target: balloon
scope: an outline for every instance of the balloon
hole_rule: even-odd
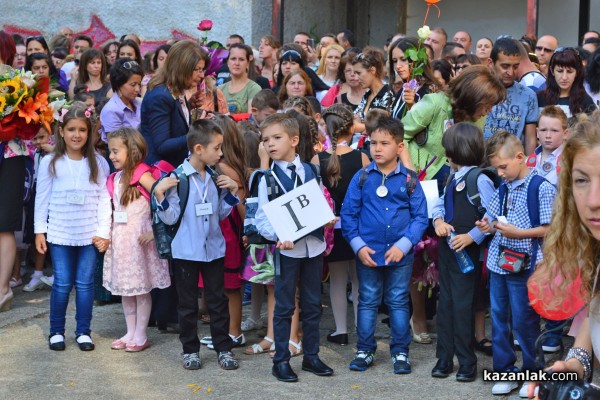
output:
[[[555,296],[551,291],[549,286],[540,287],[530,278],[528,282],[528,295],[531,305],[538,314],[545,319],[558,321],[568,319],[574,316],[585,304],[584,297],[580,294],[580,290],[582,283],[579,274],[576,279],[565,288],[566,293],[562,305],[559,309],[549,309],[548,305]],[[561,279],[557,276],[554,280],[555,288],[561,283]]]

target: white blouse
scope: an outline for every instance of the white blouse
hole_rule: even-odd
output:
[[[50,154],[43,158],[40,164],[37,179],[34,226],[35,234],[47,233],[47,241],[53,244],[71,246],[81,246],[90,245],[94,236],[109,239],[110,233],[112,211],[110,199],[106,186],[106,181],[109,174],[109,166],[105,159],[97,155],[98,172],[97,183],[89,182],[90,171],[87,159],[77,160],[71,160],[65,155],[57,160],[55,164],[56,174],[51,174],[50,163],[54,155]]]

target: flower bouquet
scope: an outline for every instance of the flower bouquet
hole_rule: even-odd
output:
[[[0,66],[0,142],[9,141],[16,138],[31,140],[35,135],[43,123],[50,132],[50,125],[53,121],[53,111],[48,102],[49,77],[44,77],[36,81],[34,74],[13,69],[7,66]]]

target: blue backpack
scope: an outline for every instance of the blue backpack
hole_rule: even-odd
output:
[[[540,219],[539,194],[540,186],[547,180],[539,175],[533,175],[528,186],[527,197],[527,201],[528,215],[533,229],[541,225]],[[530,267],[534,269],[537,257],[537,252],[539,251],[542,239],[537,237],[533,239],[533,245],[531,257]],[[506,208],[505,201],[507,193],[507,188],[506,183],[502,183],[499,188],[499,199],[501,207]]]

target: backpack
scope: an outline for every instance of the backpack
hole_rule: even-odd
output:
[[[130,184],[136,186],[142,196],[148,200],[150,200],[150,193],[147,192],[139,182],[139,180],[144,173],[149,172],[156,181],[160,179],[175,169],[171,164],[166,161],[161,160],[150,166],[144,163],[140,163],[136,168],[132,177]],[[112,199],[114,191],[114,180],[118,172],[114,172],[109,177],[106,183],[107,189]]]
[[[189,178],[184,172],[182,166],[165,175],[166,176],[175,175],[179,180],[177,187],[177,193],[180,200],[180,215],[174,225],[166,225],[158,216],[157,211],[158,203],[154,194],[155,187],[164,177],[156,181],[153,185],[151,189],[152,196],[150,201],[152,217],[152,228],[159,257],[162,259],[168,259],[172,258],[171,243],[177,232],[182,220],[184,212],[186,208],[189,195]]]
[[[467,172],[464,179],[467,191],[468,198],[477,209],[480,216],[483,217],[487,211],[481,202],[481,199],[477,184],[477,180],[482,173],[489,178],[493,183],[496,190],[501,185],[502,181],[494,168],[490,167],[485,168],[475,167]],[[449,179],[448,185],[451,180]]]
[[[406,184],[406,189],[409,196],[413,194],[416,188],[417,181],[419,180],[416,172],[410,169],[406,168],[407,173]],[[369,166],[361,168],[360,172],[359,179],[358,183],[361,190],[368,177],[369,172],[368,171]]]
[[[183,170],[183,166],[181,164],[179,167],[168,173],[155,182],[151,189],[151,200],[150,200],[152,219],[152,228],[155,242],[160,259],[172,259],[171,245],[172,241],[176,235],[182,220],[187,204],[189,196],[189,178]],[[159,218],[157,213],[158,203],[154,195],[154,191],[157,184],[164,178],[173,175],[179,180],[177,187],[177,192],[180,202],[180,215],[174,225],[167,225]],[[210,175],[217,189],[219,198],[222,190],[216,184],[217,173],[214,170]]]
[[[268,200],[271,201],[282,195],[283,191],[276,182],[271,169],[263,170],[260,169],[253,172],[249,178],[248,193],[245,201],[246,211],[245,217],[243,223],[243,235],[246,236],[248,244],[273,244],[274,242],[267,239],[260,235],[257,228],[255,219],[259,200],[258,195],[258,191],[260,180],[264,175],[267,185]],[[304,166],[309,165],[313,172],[319,184],[321,184],[321,178],[318,167],[311,163],[303,163]]]
[[[540,219],[539,198],[539,194],[540,186],[547,180],[539,175],[536,174],[531,177],[527,192],[527,203],[528,215],[533,229],[541,225]],[[537,253],[541,245],[542,240],[538,237],[533,238],[533,245],[531,257],[530,267],[534,269],[537,257]],[[505,199],[507,192],[507,187],[505,183],[499,186],[499,200],[501,208],[503,208],[505,203]]]

